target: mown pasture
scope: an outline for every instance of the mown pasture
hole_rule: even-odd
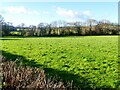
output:
[[[56,75],[61,79],[65,81],[70,81],[70,83],[73,79],[73,84],[83,88],[116,88],[119,86],[118,73],[118,36],[83,36],[79,37],[42,37],[36,38],[38,37],[30,38],[23,38],[3,37],[1,41],[2,43],[2,54],[7,58],[10,60],[21,59],[25,65],[36,66],[44,69],[46,73],[50,74],[48,75],[56,76]]]

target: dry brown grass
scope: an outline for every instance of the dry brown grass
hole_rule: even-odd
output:
[[[1,66],[2,65],[3,81],[3,89],[18,89],[18,90],[22,88],[31,89],[48,89],[53,88],[51,89],[56,88],[54,89],[58,88],[61,89],[65,88],[69,88],[72,86],[68,85],[70,87],[66,87],[63,82],[59,81],[55,82],[57,81],[50,79],[52,78],[46,78],[46,76],[44,72],[44,70],[42,70],[39,68],[34,67],[34,68],[26,66],[19,65],[14,62],[16,61],[6,61],[4,58],[2,62]]]

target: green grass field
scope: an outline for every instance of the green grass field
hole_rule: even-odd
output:
[[[3,55],[9,59],[15,60],[17,58],[21,58],[22,61],[23,59],[24,64],[32,66],[37,66],[43,68],[48,74],[53,76],[58,75],[59,78],[63,80],[69,81],[73,80],[73,84],[75,84],[78,86],[82,87],[101,88],[116,88],[119,86],[118,79],[118,36],[83,36],[81,37],[54,37],[28,38],[16,38],[6,37],[1,40],[2,44],[2,47]]]

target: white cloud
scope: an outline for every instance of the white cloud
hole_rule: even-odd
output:
[[[68,18],[71,19],[69,18],[74,19],[80,19],[81,21],[84,20],[88,19],[93,17],[91,11],[87,10],[82,12],[78,11],[70,10],[72,9],[67,9],[59,7],[54,6],[57,14],[62,17]]]
[[[60,16],[64,17],[73,18],[77,16],[78,14],[78,12],[72,10],[68,10],[60,7],[56,7],[56,13]]]
[[[46,11],[39,11],[30,9],[23,6],[9,6],[11,7],[7,7],[0,11],[3,11],[7,13],[20,14],[48,14],[48,12]]]
[[[91,16],[91,13],[88,9],[86,12],[85,10],[82,14],[87,16]]]
[[[31,10],[22,6],[17,7],[19,6],[14,7],[16,6],[9,6],[11,7],[7,7],[3,10],[6,12],[11,13],[22,14],[20,13],[25,14],[38,14],[40,13],[34,10]]]
[[[44,11],[41,13],[45,14],[49,14],[49,12],[48,11]]]

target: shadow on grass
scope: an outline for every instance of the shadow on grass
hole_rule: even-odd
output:
[[[15,39],[16,41],[18,37],[18,41],[20,38],[63,38],[67,37],[70,38],[68,37],[72,38],[70,37],[74,38],[77,37],[82,38],[87,36],[79,35],[81,36],[75,35],[65,35],[67,36],[63,35],[49,35],[45,36],[5,36],[1,38],[0,39],[5,40],[9,39],[8,40],[14,39],[13,40]]]
[[[9,39],[5,38],[4,38],[0,39],[1,40],[20,40],[22,39],[18,39],[10,38],[12,39],[8,38]]]
[[[95,83],[92,83],[86,79],[86,78],[79,75],[76,75],[72,73],[65,71],[61,71],[56,69],[50,68],[47,67],[47,66],[36,63],[34,60],[30,60],[32,61],[26,59],[25,57],[19,55],[15,55],[5,51],[2,51],[2,55],[6,57],[7,60],[12,60],[13,61],[17,59],[20,59],[23,64],[23,65],[33,67],[37,67],[41,68],[41,67],[45,70],[45,74],[46,74],[48,78],[51,77],[55,79],[53,80],[62,80],[65,84],[66,85],[68,84],[66,83],[73,81],[72,85],[74,89],[75,88],[84,88],[88,90],[89,88],[89,90],[94,88],[94,86],[90,86],[92,85],[90,84],[95,85]],[[107,88],[105,87],[96,87],[99,88]],[[110,88],[109,86],[108,88]]]

